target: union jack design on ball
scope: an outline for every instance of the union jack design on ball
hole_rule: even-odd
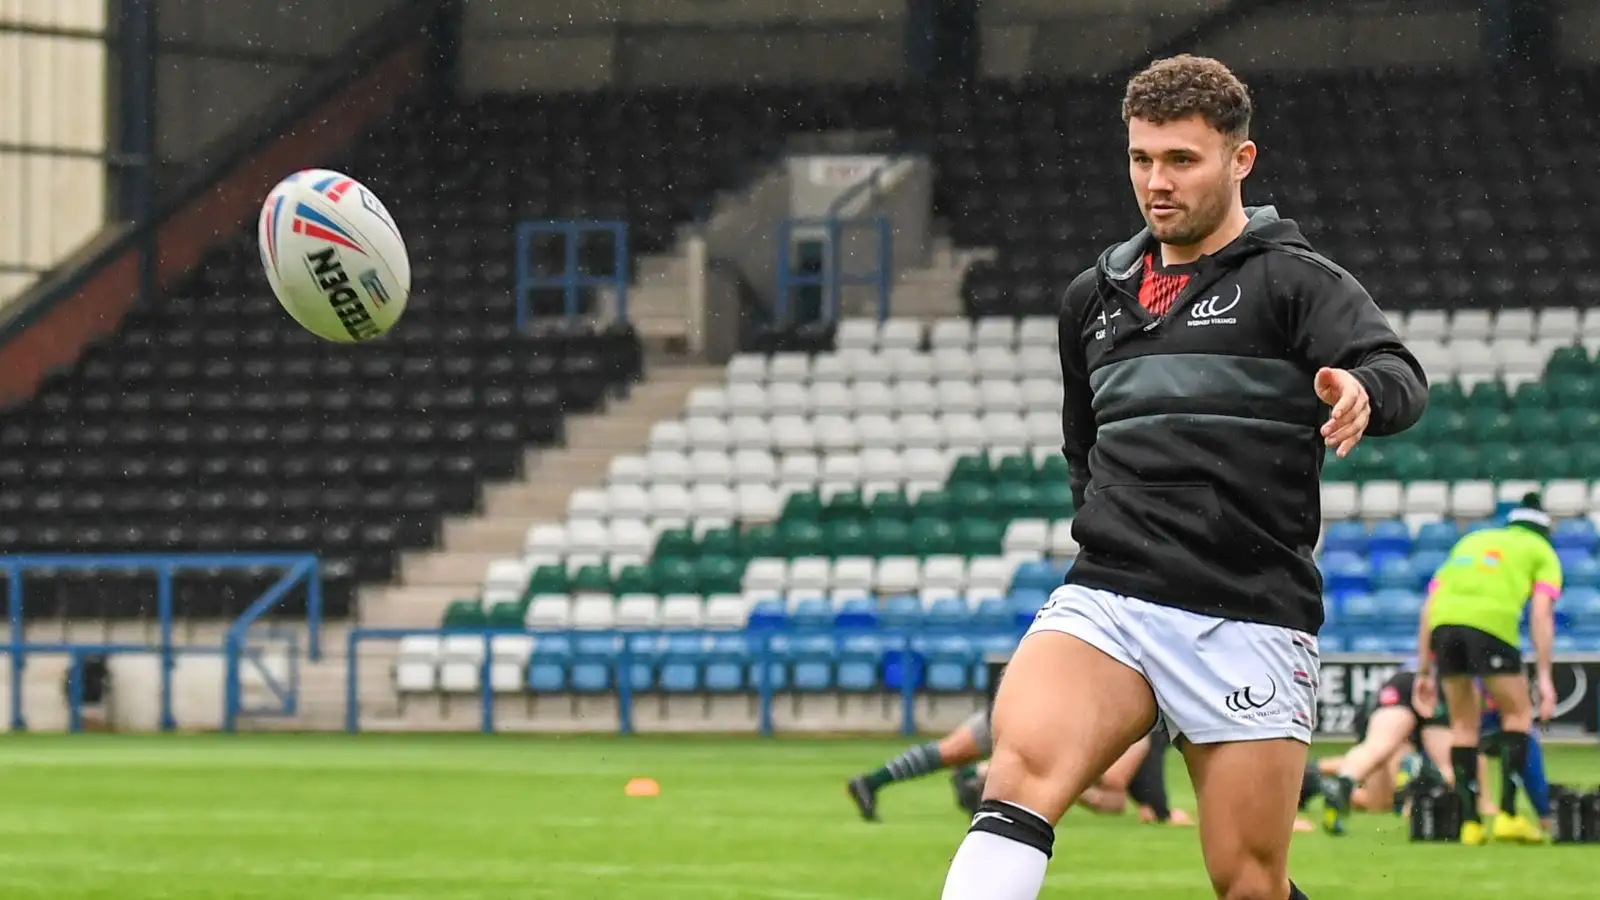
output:
[[[295,206],[292,228],[294,232],[321,239],[347,247],[365,255],[365,251],[348,232],[316,210],[302,203]],[[276,267],[278,260],[276,237],[278,227],[285,205],[285,197],[281,194],[271,198],[266,238],[268,255],[272,265]],[[329,176],[313,185],[313,189],[336,202],[355,184],[354,180],[338,176]],[[297,172],[285,179],[285,183],[296,181],[304,172]]]
[[[365,250],[339,225],[315,209],[303,203],[298,203],[294,211],[294,218],[291,228],[296,233],[324,240],[347,247],[366,256]]]

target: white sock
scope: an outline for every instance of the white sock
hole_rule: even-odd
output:
[[[1036,900],[1043,886],[1048,863],[1046,855],[1035,847],[992,833],[975,831],[967,834],[952,862],[941,900]]]

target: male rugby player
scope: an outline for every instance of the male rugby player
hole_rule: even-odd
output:
[[[1516,814],[1517,782],[1525,765],[1534,714],[1520,647],[1519,619],[1531,596],[1530,631],[1535,652],[1542,721],[1553,715],[1555,700],[1551,658],[1554,635],[1554,605],[1562,587],[1562,565],[1549,540],[1550,519],[1538,493],[1530,493],[1510,512],[1506,527],[1476,531],[1460,539],[1435,575],[1420,617],[1418,643],[1420,664],[1416,688],[1418,707],[1425,707],[1442,697],[1449,714],[1452,736],[1451,762],[1464,813],[1460,837],[1462,844],[1481,845],[1488,839],[1478,811],[1477,763],[1482,707],[1478,683],[1493,699],[1500,715],[1501,781],[1500,814],[1495,817],[1492,835],[1498,840],[1535,842],[1543,839],[1535,824]],[[1439,683],[1435,686],[1433,668],[1436,662]]]
[[[1129,81],[1123,103],[1129,174],[1148,228],[1105,254],[1067,288],[1061,309],[1059,342],[1064,384],[1063,435],[1077,513],[1072,531],[1081,549],[1066,581],[1039,612],[1000,682],[993,715],[996,743],[984,800],[948,871],[943,900],[1031,900],[1038,896],[1055,843],[1054,826],[1086,787],[1160,719],[1183,756],[1196,789],[1202,853],[1216,896],[1230,900],[1304,898],[1287,876],[1287,856],[1315,713],[1318,632],[1323,618],[1321,582],[1313,554],[1320,526],[1320,469],[1328,448],[1343,458],[1367,435],[1392,435],[1416,423],[1428,400],[1424,374],[1355,277],[1312,250],[1297,226],[1270,207],[1244,208],[1240,190],[1258,155],[1250,136],[1251,101],[1244,85],[1219,61],[1182,55],[1155,63]]]
[[[1332,775],[1322,786],[1324,829],[1333,834],[1344,834],[1346,819],[1354,807],[1377,812],[1392,808],[1396,785],[1395,780],[1408,743],[1442,769],[1449,769],[1448,737],[1442,728],[1429,728],[1425,726],[1448,724],[1442,710],[1434,710],[1425,715],[1412,704],[1416,671],[1404,668],[1389,678],[1364,706],[1356,720],[1357,744],[1340,757],[1318,762]]]

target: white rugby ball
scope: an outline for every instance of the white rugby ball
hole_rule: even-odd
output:
[[[404,313],[411,285],[410,265],[403,239],[387,209],[369,189],[342,173],[324,169],[309,169],[291,174],[271,190],[262,206],[258,226],[259,249],[270,285],[280,304],[304,328],[325,339],[346,344],[372,340],[388,332]]]

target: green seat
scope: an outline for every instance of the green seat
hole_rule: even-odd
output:
[[[1374,480],[1386,480],[1394,478],[1393,447],[1386,442],[1364,442],[1346,458],[1353,476],[1352,480],[1359,482]]]
[[[983,455],[969,455],[958,458],[955,462],[947,481],[948,486],[954,486],[964,484],[988,484],[992,479],[992,471],[987,457]]]
[[[792,493],[783,507],[782,518],[786,520],[806,520],[815,521],[821,518],[823,507],[820,497],[814,492],[806,491]]]
[[[946,519],[930,517],[920,517],[912,521],[910,528],[910,540],[912,555],[925,556],[944,554],[957,554],[961,552],[952,526]]]
[[[1323,482],[1360,482],[1359,469],[1353,457],[1362,455],[1363,449],[1350,457],[1341,458],[1331,451],[1325,453],[1321,478]]]
[[[698,593],[697,561],[689,558],[681,557],[665,557],[652,560],[652,581],[655,592],[662,594],[675,594]]]
[[[935,517],[942,518],[951,516],[952,505],[950,494],[944,490],[928,490],[920,494],[913,503],[912,512],[912,518],[927,517]]]
[[[650,568],[643,565],[626,565],[618,572],[612,584],[612,590],[618,594],[656,593],[658,587],[655,572]],[[677,559],[671,556],[667,559]]]
[[[1600,441],[1600,410],[1572,408],[1560,410],[1557,415],[1564,440],[1569,443],[1580,443]]]
[[[1074,504],[1070,485],[1064,482],[1041,485],[1035,491],[1035,506],[1037,517],[1052,521],[1073,518]]]
[[[773,523],[759,523],[746,528],[740,537],[741,556],[747,559],[782,556],[780,536],[778,526]]]
[[[445,609],[442,625],[447,628],[481,628],[486,625],[487,617],[478,599],[459,599],[451,602]]]
[[[1547,377],[1566,375],[1586,376],[1593,371],[1594,367],[1584,347],[1574,345],[1560,347],[1554,350],[1546,366],[1545,372]]]
[[[1501,410],[1509,406],[1509,395],[1505,384],[1497,380],[1478,382],[1471,390],[1468,396],[1468,406],[1473,409],[1482,410],[1488,409]]]
[[[1463,412],[1455,410],[1445,410],[1437,412],[1430,410],[1424,414],[1423,421],[1418,423],[1422,428],[1421,434],[1425,434],[1429,441],[1450,441],[1457,442],[1467,440],[1470,431],[1469,418]]]
[[[869,516],[872,520],[885,519],[897,519],[904,520],[910,517],[911,506],[904,493],[900,491],[877,491],[871,498],[868,510]]]
[[[654,547],[653,556],[686,557],[693,557],[697,552],[697,547],[692,532],[685,528],[665,529],[661,532]]]
[[[809,520],[784,520],[779,527],[780,551],[779,555],[789,558],[826,555],[826,545],[825,534],[822,528],[817,522]]]
[[[953,518],[988,518],[993,516],[995,511],[995,499],[993,490],[989,487],[977,484],[962,484],[952,486],[949,491],[951,501],[950,508]]]
[[[849,519],[853,520],[864,518],[867,512],[866,505],[861,493],[856,490],[845,490],[833,494],[827,503],[824,512],[824,519],[829,520]]]
[[[698,544],[697,555],[702,556],[708,555],[741,559],[744,555],[738,530],[730,527],[707,528]]]
[[[1484,477],[1481,455],[1477,447],[1469,445],[1450,443],[1436,444],[1432,452],[1434,463],[1435,478],[1448,481],[1478,479]]]
[[[569,580],[564,566],[551,564],[537,567],[531,576],[528,588],[525,595],[529,597],[540,594],[554,594],[567,593],[569,589]]]
[[[867,527],[865,520],[851,519],[841,519],[827,523],[824,527],[827,555],[831,557],[861,555],[861,548],[867,539]]]
[[[1036,517],[1038,510],[1037,490],[1031,484],[1019,482],[1004,482],[998,485],[994,493],[993,516],[997,521],[1008,522],[1013,519]]]
[[[1049,483],[1070,483],[1070,473],[1068,464],[1064,456],[1056,453],[1047,456],[1037,468],[1036,483],[1042,484]]]
[[[520,629],[524,627],[528,603],[524,602],[508,601],[495,604],[487,611],[486,622],[488,627],[500,630]]]
[[[697,585],[697,592],[708,595],[725,594],[736,594],[740,592],[744,565],[744,561],[733,557],[720,555],[703,555],[697,563],[695,574]]]
[[[1432,479],[1435,473],[1435,463],[1433,457],[1425,447],[1414,443],[1395,443],[1388,448],[1389,452],[1390,468],[1396,478],[1404,482]]]
[[[1560,441],[1563,433],[1559,416],[1546,408],[1531,406],[1525,407],[1517,405],[1512,414],[1512,425],[1515,437],[1520,441],[1526,443],[1546,443]]]
[[[956,540],[963,554],[969,556],[995,556],[1002,554],[1003,534],[1003,527],[996,521],[969,518],[958,521],[954,528]]]
[[[570,589],[572,593],[612,593],[612,583],[605,566],[599,565],[589,565],[581,568],[573,575],[570,581]]]
[[[866,555],[877,557],[914,554],[910,527],[903,518],[883,519],[874,518],[867,523],[863,540]]]
[[[1596,406],[1597,387],[1594,379],[1587,375],[1573,374],[1552,375],[1546,381],[1557,406],[1563,408],[1592,408]]]
[[[1036,480],[1037,472],[1031,458],[1026,455],[1012,455],[1000,458],[994,467],[994,479],[996,484],[1015,483],[1031,483]]]
[[[1482,449],[1482,465],[1484,476],[1497,481],[1525,478],[1529,476],[1529,459],[1523,448],[1509,443],[1485,444]]]
[[[1573,456],[1573,466],[1577,477],[1592,479],[1596,477],[1596,473],[1600,473],[1600,444],[1586,442],[1570,446]]]
[[[1524,382],[1517,387],[1512,396],[1512,404],[1514,409],[1549,409],[1553,403],[1553,399],[1547,386],[1541,382]]]
[[[1430,385],[1430,396],[1428,411],[1458,411],[1464,409],[1467,404],[1466,396],[1459,382],[1453,379]]]
[[[1470,433],[1472,439],[1482,444],[1511,442],[1514,438],[1515,432],[1510,414],[1500,410],[1480,407],[1474,410],[1470,418]]]
[[[1529,462],[1529,471],[1542,479],[1549,478],[1567,478],[1576,477],[1582,474],[1576,471],[1575,456],[1571,449],[1561,444],[1530,444],[1525,451]]]

